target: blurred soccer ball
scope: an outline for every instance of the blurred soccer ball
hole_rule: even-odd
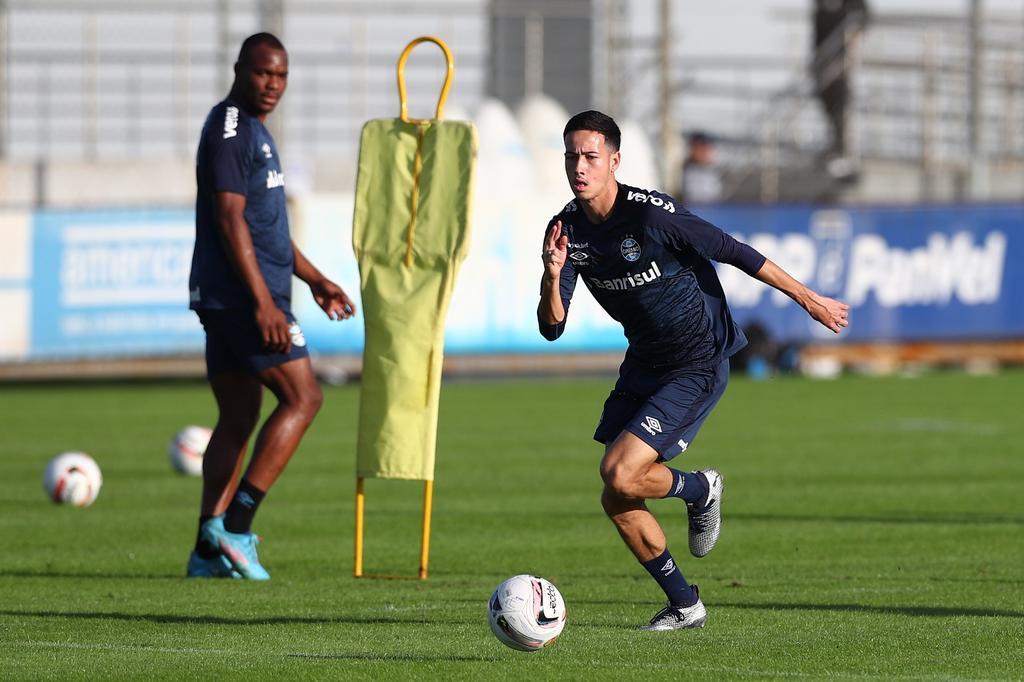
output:
[[[73,505],[79,507],[86,507],[92,504],[98,495],[102,485],[102,475],[96,462],[88,455],[81,452],[72,451],[59,454],[50,460],[44,472],[43,486],[48,496],[56,503]]]
[[[529,575],[517,575],[502,582],[491,596],[488,607],[489,620],[492,631],[501,642],[514,649],[525,651],[536,651],[554,642],[561,633],[566,623],[566,609],[561,594],[553,584],[542,578]]]
[[[213,432],[207,427],[190,425],[184,428],[176,434],[169,446],[168,451],[171,463],[175,470],[185,475],[202,476],[203,457]]]

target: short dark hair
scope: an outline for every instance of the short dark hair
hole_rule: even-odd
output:
[[[244,40],[239,51],[237,63],[246,63],[252,50],[261,45],[266,45],[274,49],[281,50],[285,50],[283,43],[273,34],[266,32],[262,32],[251,35]]]
[[[563,137],[571,132],[582,130],[598,132],[604,135],[608,147],[614,152],[619,150],[621,142],[621,133],[619,128],[612,118],[598,111],[588,110],[572,116],[567,123],[563,132]]]
[[[701,130],[697,130],[690,133],[688,137],[688,142],[695,145],[702,144],[714,144],[716,139],[710,134]]]

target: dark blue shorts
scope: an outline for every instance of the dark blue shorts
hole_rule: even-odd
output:
[[[685,451],[725,391],[729,375],[729,362],[726,358],[718,367],[704,370],[677,370],[668,372],[651,370],[626,361],[621,365],[619,379],[605,403],[601,419],[593,438],[603,444],[610,444],[624,431],[631,432],[657,451],[661,460],[667,461]]]
[[[261,334],[252,310],[234,309],[203,309],[196,312],[206,332],[206,361],[208,378],[222,373],[239,371],[255,375],[262,371],[296,359],[309,357],[306,341],[296,320],[290,313],[286,313],[290,325],[291,349],[289,353],[270,352],[264,348]]]

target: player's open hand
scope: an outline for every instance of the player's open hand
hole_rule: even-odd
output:
[[[562,222],[557,220],[554,225],[549,228],[545,237],[542,258],[545,268],[545,274],[551,278],[558,278],[567,258],[567,251],[568,237],[562,234]]]
[[[841,329],[847,327],[849,323],[849,306],[837,300],[812,293],[807,304],[807,312],[817,321],[834,332],[839,333]]]
[[[314,299],[331,320],[339,320],[348,319],[356,314],[356,306],[343,290],[343,289],[333,282],[326,278],[310,285]]]

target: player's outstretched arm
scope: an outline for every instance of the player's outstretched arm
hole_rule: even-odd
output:
[[[538,308],[538,317],[541,322],[550,325],[556,325],[562,322],[566,316],[561,297],[559,284],[562,269],[566,262],[568,247],[568,237],[562,234],[562,221],[557,221],[549,229],[545,235],[542,254],[542,259],[544,266],[544,272],[541,289],[541,298]]]
[[[324,276],[300,251],[293,240],[292,244],[294,256],[294,274],[309,286],[315,301],[324,311],[330,319],[336,320],[348,319],[356,314],[356,306],[342,288]]]
[[[839,333],[841,329],[848,326],[849,305],[836,300],[818,294],[795,279],[768,258],[755,276],[757,279],[781,291],[791,298],[807,311],[811,317],[834,332]]]

